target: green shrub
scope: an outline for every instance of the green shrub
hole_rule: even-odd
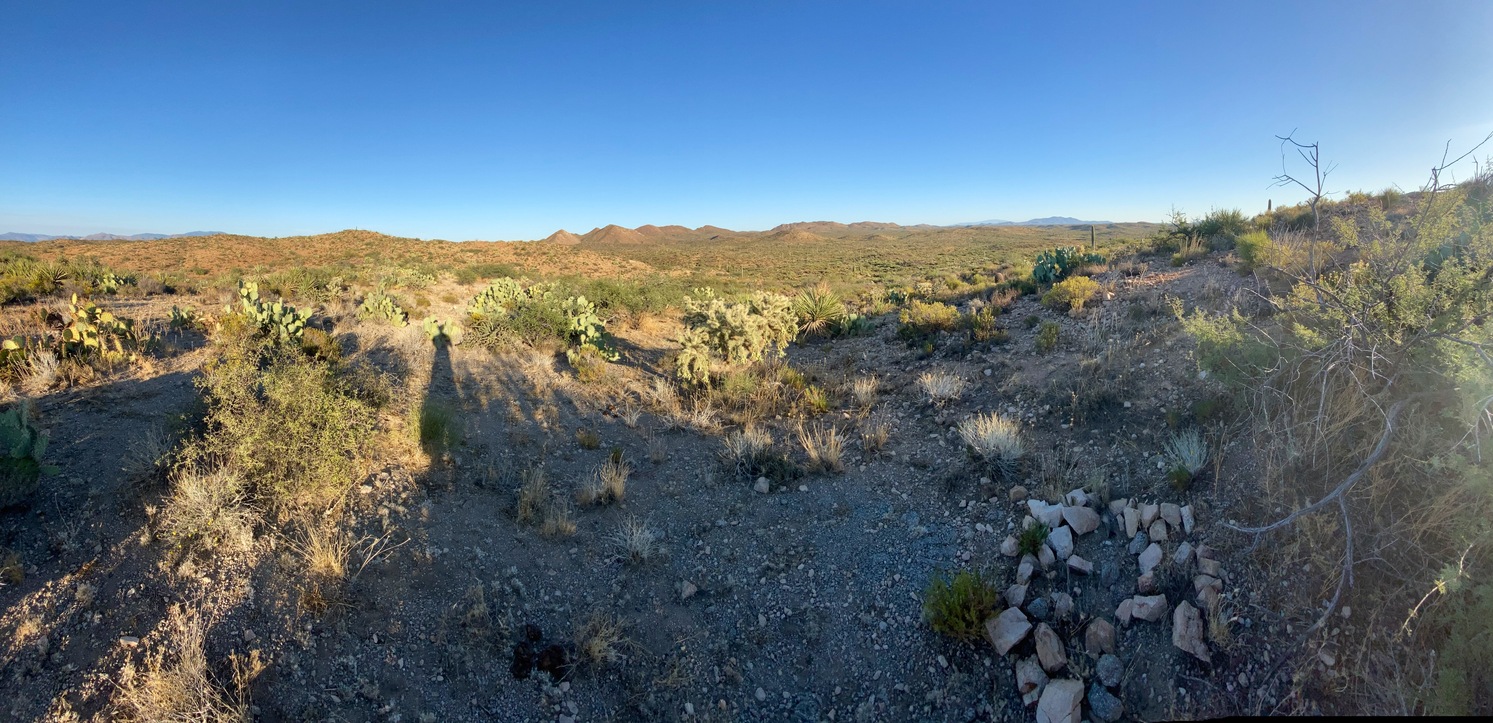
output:
[[[44,461],[48,438],[48,433],[36,427],[33,419],[34,409],[28,400],[21,400],[0,413],[0,450],[4,451],[0,459],[0,509],[22,504],[34,494],[41,476],[57,473],[57,469]]]
[[[899,313],[899,322],[898,337],[912,344],[925,342],[940,333],[953,331],[960,326],[960,314],[956,308],[940,302],[926,302],[914,300],[910,305]]]
[[[946,573],[938,572],[934,574],[924,594],[923,610],[924,618],[933,630],[961,641],[972,642],[980,639],[984,632],[984,622],[994,614],[999,601],[999,595],[994,585],[978,571],[962,570],[951,578]]]
[[[605,358],[614,361],[617,357],[605,342],[605,322],[597,315],[595,305],[583,296],[562,297],[554,284],[540,283],[529,284],[509,278],[499,278],[475,297],[468,308],[473,339],[485,348],[498,349],[522,345],[537,349],[552,345],[566,346],[572,350],[589,347]]]
[[[303,353],[317,360],[329,362],[337,362],[341,360],[342,352],[340,344],[328,333],[318,328],[308,328],[303,331],[300,347]]]
[[[806,336],[829,335],[849,313],[842,299],[826,285],[822,284],[816,287],[804,290],[794,299],[793,308],[798,320],[800,332]]]
[[[1061,329],[1057,323],[1053,322],[1044,322],[1037,333],[1035,345],[1037,351],[1041,353],[1046,353],[1053,350],[1058,343]]]
[[[1094,297],[1099,291],[1099,284],[1089,277],[1083,276],[1073,276],[1054,285],[1042,298],[1042,305],[1061,310],[1068,310],[1074,313],[1080,312],[1088,301]]]
[[[1252,230],[1252,223],[1245,218],[1242,212],[1236,209],[1212,211],[1195,225],[1195,232],[1202,239],[1206,241],[1213,250],[1222,251],[1234,248],[1237,238]]]
[[[1000,308],[988,305],[975,312],[961,315],[961,326],[968,332],[970,341],[977,343],[1001,343],[1007,340],[1008,336],[1007,332],[998,325],[997,319]]]
[[[1037,556],[1042,546],[1047,540],[1052,530],[1045,524],[1037,522],[1023,529],[1018,536],[1018,550],[1022,553]]]
[[[460,420],[458,410],[453,406],[440,400],[427,398],[418,407],[416,423],[418,442],[422,450],[433,459],[441,459],[461,442]]]
[[[364,453],[374,441],[378,411],[367,395],[344,378],[333,365],[291,352],[262,346],[225,349],[223,355],[206,365],[198,383],[207,407],[202,434],[187,444],[181,457],[186,466],[210,470],[222,465],[238,473],[254,497],[275,507],[322,506],[341,496],[361,475]]]

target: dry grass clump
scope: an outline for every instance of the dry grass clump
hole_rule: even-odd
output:
[[[857,406],[864,411],[869,410],[877,401],[880,384],[879,380],[875,375],[854,378],[850,386],[851,396]]]
[[[631,466],[618,454],[614,454],[596,470],[591,479],[578,493],[578,502],[583,505],[604,504],[621,500],[625,496],[627,480],[631,472]]]
[[[577,527],[570,505],[562,500],[552,498],[547,508],[540,530],[541,534],[546,537],[567,537],[575,534]]]
[[[958,424],[958,433],[972,456],[984,463],[1008,480],[1016,473],[1016,467],[1024,453],[1024,447],[1020,438],[1020,423],[1016,419],[1008,418],[996,413],[990,413],[969,418]]]
[[[172,436],[159,426],[151,426],[131,442],[125,454],[121,468],[131,480],[141,481],[153,479],[170,469],[175,442]]]
[[[537,521],[543,517],[544,511],[551,494],[551,489],[546,476],[542,469],[532,468],[524,471],[521,475],[522,484],[519,490],[516,515],[519,522],[524,523]]]
[[[32,394],[44,392],[56,384],[61,372],[61,365],[56,354],[47,350],[40,350],[32,353],[26,358],[26,373],[22,383],[22,388]]]
[[[891,427],[890,422],[883,416],[874,416],[861,422],[859,429],[863,453],[867,455],[878,454],[885,446],[889,438]]]
[[[258,515],[248,506],[246,486],[240,476],[224,467],[207,470],[194,467],[178,468],[172,483],[172,490],[162,509],[160,524],[165,536],[177,541],[199,543],[209,550],[246,551],[253,543],[253,527]]]
[[[941,407],[960,398],[966,386],[965,380],[956,375],[941,371],[926,372],[919,377],[919,384],[934,406]]]
[[[810,470],[834,473],[838,474],[844,472],[844,466],[842,461],[843,441],[837,429],[833,426],[824,427],[817,424],[811,429],[799,424],[797,436],[808,458]]]
[[[641,564],[655,557],[660,551],[660,534],[644,522],[634,517],[630,517],[608,539],[617,547],[625,560],[632,564]]]
[[[249,683],[264,669],[257,652],[246,658],[232,658],[233,677],[226,686],[216,680],[210,669],[204,646],[205,631],[198,614],[173,605],[167,621],[176,652],[168,657],[164,649],[147,656],[145,670],[136,673],[127,667],[125,681],[120,690],[124,720],[146,723],[189,721],[193,723],[212,723],[247,722],[251,720],[248,692]]]
[[[598,667],[619,662],[624,659],[622,648],[629,642],[626,637],[623,622],[619,617],[608,613],[596,612],[591,615],[575,629],[572,638],[580,658]]]

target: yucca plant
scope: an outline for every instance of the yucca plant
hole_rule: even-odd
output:
[[[801,333],[807,336],[818,336],[831,334],[847,316],[847,310],[842,298],[824,283],[800,293],[793,302],[793,309],[797,317]]]

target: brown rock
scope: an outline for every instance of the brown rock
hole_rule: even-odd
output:
[[[1132,619],[1134,603],[1132,598],[1125,598],[1118,606],[1116,612],[1116,619],[1122,625],[1128,625]]]
[[[1167,540],[1168,536],[1165,522],[1161,520],[1156,520],[1149,526],[1148,531],[1149,539],[1153,542],[1163,542]]]
[[[1009,492],[1009,500],[1014,503],[1023,501],[1028,498],[1028,490],[1024,486],[1016,485]]]
[[[1144,528],[1149,528],[1154,521],[1158,518],[1160,507],[1156,504],[1148,504],[1141,507],[1140,512],[1140,526]]]
[[[1054,673],[1064,668],[1068,664],[1062,641],[1051,627],[1044,623],[1039,623],[1033,634],[1037,655],[1043,669],[1049,673]]]
[[[1160,620],[1166,611],[1168,605],[1164,595],[1154,595],[1150,596],[1135,596],[1132,600],[1132,618],[1153,622]]]
[[[1139,576],[1137,582],[1137,593],[1147,595],[1156,593],[1157,585],[1154,571]]]
[[[1063,518],[1073,530],[1073,532],[1079,535],[1087,534],[1097,529],[1100,524],[1100,518],[1097,512],[1087,507],[1068,506],[1062,509]]]
[[[1173,622],[1172,641],[1174,646],[1193,655],[1204,662],[1211,662],[1210,652],[1203,640],[1203,623],[1198,610],[1185,600],[1178,603],[1173,614]]]
[[[1090,622],[1085,631],[1085,646],[1090,655],[1097,656],[1104,653],[1114,653],[1115,649],[1116,632],[1114,626],[1106,620],[1097,618]]]
[[[1093,564],[1085,559],[1075,554],[1070,556],[1067,561],[1069,569],[1080,574],[1089,575],[1093,574]]]
[[[1126,530],[1127,539],[1134,538],[1139,531],[1140,527],[1140,512],[1133,507],[1126,507],[1123,512],[1124,521]]]
[[[1220,562],[1214,559],[1199,557],[1198,562],[1199,571],[1207,575],[1217,578],[1222,578],[1223,574]]]

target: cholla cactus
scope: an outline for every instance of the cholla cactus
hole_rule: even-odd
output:
[[[761,361],[769,351],[775,350],[780,356],[784,355],[786,348],[797,336],[797,319],[790,299],[781,295],[758,291],[745,303],[728,303],[718,298],[711,289],[696,289],[694,298],[685,298],[684,324],[699,333],[689,340],[698,347],[703,340],[703,347],[730,365]]]

